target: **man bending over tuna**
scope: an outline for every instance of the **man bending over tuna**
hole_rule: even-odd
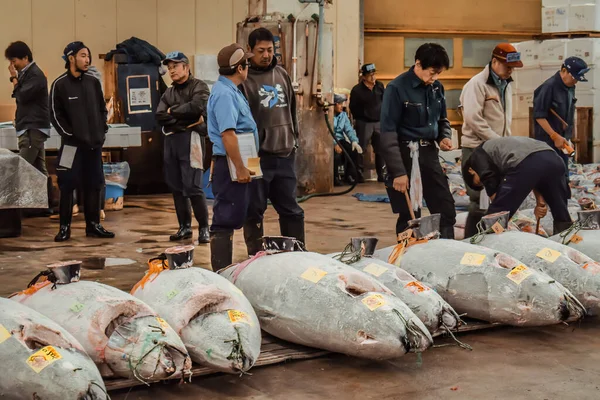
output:
[[[532,190],[537,202],[535,213],[536,217],[541,218],[546,215],[548,205],[554,218],[554,232],[560,232],[568,228],[572,224],[567,207],[567,200],[569,189],[565,180],[560,178],[565,176],[565,165],[560,157],[545,143],[526,137],[504,137],[487,141],[475,149],[472,155],[462,166],[463,177],[466,184],[474,190],[480,191],[485,189],[492,202],[487,212],[489,214],[505,211],[509,211],[511,216],[515,213]]]

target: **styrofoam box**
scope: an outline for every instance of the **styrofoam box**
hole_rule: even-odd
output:
[[[543,83],[554,75],[560,70],[560,66],[547,66],[541,68],[541,82]]]
[[[567,44],[569,41],[569,39],[549,39],[551,40],[546,40],[541,43],[539,49],[540,60],[540,64],[542,67],[547,66],[561,66],[566,58],[567,52]]]
[[[517,50],[517,51],[521,53],[521,59],[524,67],[531,67],[529,68],[539,67],[540,63],[539,51],[542,41],[536,41],[532,40],[530,41],[526,41],[513,44]]]
[[[520,136],[529,137],[529,130],[530,122],[529,118],[513,118],[511,125],[511,136]]]
[[[536,88],[543,82],[540,68],[520,68],[513,71],[512,77],[514,81],[513,92],[517,94],[524,93],[533,93]]]
[[[513,94],[513,100],[512,98],[513,103],[512,107],[513,111],[512,115],[513,119],[518,118],[529,118],[529,108],[533,106],[533,93],[520,93],[516,94]]]
[[[596,31],[600,30],[600,7],[595,4],[584,4],[582,5],[570,5],[569,10],[568,27],[569,31]]]
[[[568,29],[569,12],[569,8],[566,4],[565,6],[555,7],[542,7],[542,32],[545,33],[562,32],[566,32]]]
[[[589,65],[600,64],[600,38],[579,38],[570,40],[567,44],[567,49],[566,51],[568,56],[574,56],[578,57],[582,59]]]

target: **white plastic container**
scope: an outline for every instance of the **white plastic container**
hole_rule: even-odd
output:
[[[572,5],[569,8],[569,12],[568,25],[569,31],[600,31],[600,7],[591,0],[590,4]]]
[[[529,108],[533,106],[533,93],[521,93],[517,94],[513,94],[513,119],[524,118],[529,118]]]
[[[527,68],[523,68],[515,69],[513,72],[512,77],[514,81],[513,85],[513,93],[519,94],[524,93],[533,93],[536,88],[542,83],[542,76],[540,68]]]
[[[545,33],[564,32],[568,31],[569,11],[569,6],[567,5],[556,7],[542,7],[541,14],[542,12],[542,32]]]
[[[541,67],[541,83],[543,83],[554,75],[560,70],[560,66],[549,66],[545,67]]]
[[[568,56],[574,56],[578,57],[582,59],[589,65],[600,64],[600,38],[578,38],[570,40],[567,44],[567,52],[566,50]]]
[[[521,53],[521,60],[525,68],[536,68],[540,66],[540,49],[541,41],[536,41],[532,40],[530,41],[526,41],[513,44],[517,50],[517,51]]]
[[[540,60],[540,64],[542,67],[549,66],[561,66],[566,58],[567,52],[567,44],[569,41],[569,39],[549,39],[551,40],[546,40],[541,43],[539,49]]]

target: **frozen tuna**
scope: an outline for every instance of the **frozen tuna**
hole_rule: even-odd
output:
[[[432,344],[432,338],[427,329],[408,307],[387,288],[370,276],[324,255],[307,252],[289,252],[267,255],[263,252],[243,263],[229,267],[219,272],[241,289],[256,311],[263,329],[277,338],[303,345],[370,359],[396,359],[408,352],[422,352]]]
[[[578,220],[571,229],[557,234],[551,237],[551,240],[564,244],[586,255],[592,259],[600,262],[600,210],[595,209],[593,210],[578,210]]]
[[[166,249],[168,260],[163,257],[149,261],[149,270],[145,277],[134,287],[131,293],[148,304],[164,318],[180,336],[193,361],[219,371],[233,373],[245,372],[253,366],[259,356],[262,336],[258,319],[251,305],[239,289],[226,279],[210,271],[192,267],[193,259],[193,246]]]
[[[584,309],[568,290],[554,279],[543,273],[526,266],[506,254],[486,248],[452,240],[437,239],[408,247],[398,260],[388,260],[392,263],[397,263],[416,278],[434,289],[459,313],[481,320],[519,326],[536,326],[556,324],[562,321],[576,321],[584,315]],[[375,252],[374,257],[387,261],[397,246],[392,246]]]
[[[49,271],[43,273],[48,278],[33,285],[25,291],[13,295],[12,299],[30,307],[60,324],[79,341],[98,367],[103,377],[112,377],[135,378],[144,382],[159,380],[178,375],[187,376],[190,370],[191,361],[184,345],[173,329],[146,304],[129,294],[117,289],[97,282],[79,281],[79,272],[80,262],[67,262],[49,266]]]
[[[390,290],[407,305],[424,324],[432,334],[441,330],[446,331],[458,328],[461,322],[460,318],[451,306],[435,291],[425,284],[419,281],[406,271],[401,268],[378,259],[372,257],[377,242],[377,238],[353,238],[351,244],[347,247],[352,253],[338,253],[330,255],[352,267],[371,275]],[[361,243],[366,243],[366,246],[361,247]]]
[[[590,314],[599,315],[600,309],[600,264],[575,249],[533,234],[521,232],[505,232],[498,234],[484,235],[479,244],[486,247],[507,253],[524,263],[531,268],[547,274],[555,279],[568,289],[583,305]]]
[[[4,298],[0,298],[0,362],[4,367],[0,377],[0,398],[16,400],[47,399],[86,400],[103,400],[108,399],[102,378],[96,366],[77,340],[59,325],[43,315],[27,307]]]

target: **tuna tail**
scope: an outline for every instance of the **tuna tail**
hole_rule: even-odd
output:
[[[111,399],[103,384],[93,381],[92,380],[89,387],[87,392],[79,396],[77,400],[111,400]]]
[[[398,316],[404,325],[406,330],[406,336],[401,337],[400,339],[404,346],[406,352],[411,352],[420,353],[432,345],[433,341],[428,331],[425,331],[411,320],[407,320],[399,311],[394,308],[392,311]]]
[[[230,355],[226,358],[232,362],[232,367],[238,371],[239,371],[242,376],[254,363],[254,360],[246,354],[243,348],[242,341],[239,331],[236,326],[235,329],[237,335],[237,339],[228,340],[224,343],[232,343],[232,349]]]
[[[587,315],[587,312],[584,306],[570,293],[566,293],[564,298],[561,302],[559,307],[560,319],[565,322],[570,321],[576,321],[581,319]]]

